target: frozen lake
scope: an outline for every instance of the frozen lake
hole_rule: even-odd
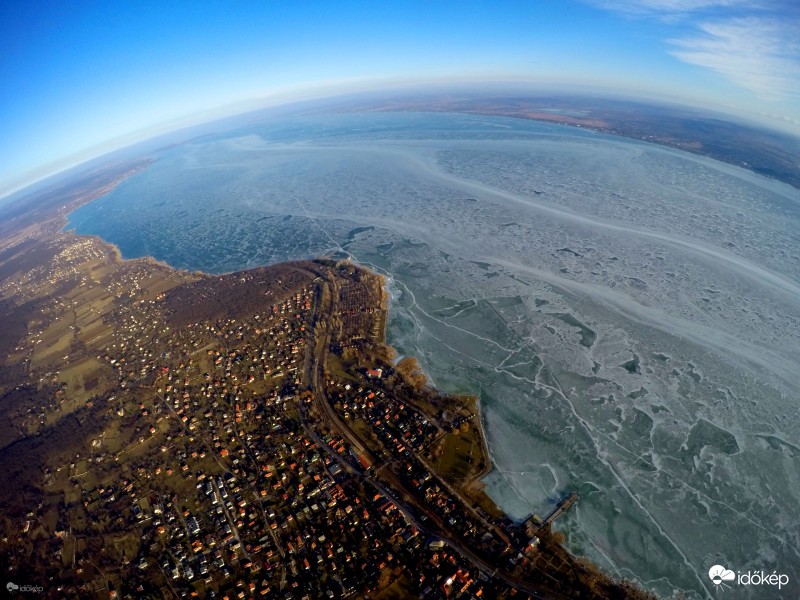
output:
[[[577,491],[582,499],[557,526],[566,532],[570,548],[591,558],[613,574],[633,578],[665,596],[682,589],[689,598],[704,598],[714,593],[707,572],[712,565],[790,574],[783,598],[800,596],[800,191],[704,157],[576,129],[512,119],[440,114],[385,113],[302,118],[205,137],[167,151],[148,169],[71,215],[71,226],[117,244],[125,257],[151,255],[176,267],[221,272],[330,253],[351,257],[388,275],[393,297],[389,339],[403,354],[417,355],[429,376],[443,390],[478,393],[496,468],[485,482],[493,498],[514,518],[546,513],[566,492]],[[730,590],[730,597],[777,598],[773,589]]]

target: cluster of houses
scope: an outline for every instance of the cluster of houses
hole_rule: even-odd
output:
[[[370,386],[359,386],[355,388],[348,383],[329,381],[329,389],[333,390],[330,394],[331,400],[346,419],[359,418],[370,424],[375,433],[387,447],[393,448],[397,458],[412,460],[415,452],[421,452],[431,444],[442,432],[439,426],[417,411],[387,395],[383,389]],[[372,373],[380,373],[377,369]]]
[[[118,378],[118,387],[105,400],[108,417],[118,420],[119,435],[130,441],[113,450],[101,435],[93,441],[88,455],[76,456],[68,471],[70,485],[80,492],[60,504],[56,540],[62,551],[50,555],[60,569],[71,568],[75,579],[64,576],[64,594],[97,595],[103,591],[117,597],[285,598],[369,598],[392,584],[427,599],[505,597],[506,587],[490,579],[444,542],[421,531],[403,510],[359,475],[369,470],[341,435],[308,436],[299,405],[305,397],[300,387],[311,331],[314,288],[310,285],[254,314],[171,329],[165,325],[156,300],[133,297],[116,311],[112,337],[99,357]],[[462,540],[499,555],[501,547],[424,464],[425,452],[453,423],[443,425],[388,394],[380,385],[381,371],[375,370],[371,381],[360,386],[330,381],[331,399],[344,418],[366,421],[404,482]],[[344,293],[352,330],[362,326],[357,311],[372,292],[360,283]],[[343,468],[336,454],[345,457],[357,470]],[[134,281],[126,281],[128,293],[138,290]]]
[[[96,240],[89,238],[76,238],[66,243],[60,243],[61,248],[46,262],[34,266],[22,272],[17,273],[15,277],[6,277],[0,283],[0,295],[6,297],[25,298],[33,290],[43,282],[52,286],[57,285],[76,277],[84,280],[86,276],[83,268],[86,264],[105,258],[107,253]]]
[[[138,550],[123,557],[118,591],[122,597],[154,594],[165,589],[178,595],[223,598],[368,598],[398,578],[406,578],[426,598],[480,598],[493,588],[454,551],[425,538],[392,502],[346,471],[327,451],[304,434],[300,421],[297,382],[309,335],[312,289],[306,289],[248,319],[201,323],[173,331],[152,329],[149,344],[142,341],[151,324],[133,312],[103,358],[129,387],[113,400],[125,425],[135,428],[137,445],[121,448],[99,473],[116,474],[116,466],[124,462],[131,476],[83,488],[80,500],[87,518],[83,529],[72,526],[72,536],[101,534],[108,530],[136,532]],[[401,404],[386,413],[386,395],[380,390],[362,406],[353,404],[352,411],[368,411],[373,420],[391,422],[384,432],[409,462],[414,456],[404,454],[404,448],[421,448],[438,434],[438,428]],[[345,451],[345,443],[329,435],[325,443]],[[79,555],[77,561],[88,579],[92,570]]]
[[[28,367],[28,386],[62,386],[50,399],[37,399],[39,405],[14,415],[14,421],[20,431],[31,435],[53,420],[48,415],[66,409],[73,410],[72,397],[66,393],[65,378],[61,376],[62,370],[86,358],[81,353],[103,344],[106,339],[111,339],[111,327],[121,318],[125,328],[118,337],[120,342],[137,339],[140,343],[153,333],[146,328],[155,321],[143,317],[154,314],[156,302],[146,290],[154,277],[152,270],[139,263],[124,263],[110,275],[105,267],[110,254],[108,248],[95,238],[68,237],[50,242],[50,250],[55,254],[48,260],[22,269],[0,281],[0,298],[13,298],[13,302],[22,305],[32,299],[47,298],[46,302],[38,302],[36,312],[25,314],[25,340],[13,350],[26,358],[20,361]],[[135,365],[139,376],[141,367]]]
[[[454,414],[446,423],[442,424],[381,389],[371,386],[352,386],[348,383],[330,381],[329,387],[334,405],[346,419],[359,419],[369,424],[372,433],[380,444],[385,459],[409,490],[413,490],[416,495],[430,511],[438,515],[452,533],[456,534],[473,548],[480,548],[490,556],[503,557],[504,562],[510,550],[508,536],[502,539],[492,533],[495,528],[485,526],[486,515],[478,508],[471,512],[466,510],[462,501],[454,496],[451,489],[434,474],[426,457],[434,443],[446,432],[458,426],[465,417]],[[477,511],[481,513],[481,519],[476,518]]]

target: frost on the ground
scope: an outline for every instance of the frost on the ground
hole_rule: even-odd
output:
[[[640,580],[663,593],[684,589],[690,598],[709,595],[708,568],[713,565],[789,573],[792,586],[800,585],[800,317],[800,195],[795,189],[708,159],[632,141],[531,122],[450,115],[378,114],[312,118],[206,138],[168,151],[151,168],[70,217],[79,232],[96,233],[119,245],[125,256],[153,255],[178,267],[220,272],[326,253],[349,257],[388,274],[393,301],[389,337],[403,354],[417,355],[433,382],[447,390],[479,393],[496,469],[486,480],[491,495],[515,518],[546,512],[568,491],[577,491],[582,499],[558,526],[566,529],[570,545],[618,574]]]

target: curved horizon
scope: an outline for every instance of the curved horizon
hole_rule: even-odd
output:
[[[454,79],[444,84],[443,80],[383,81],[379,86],[370,81],[361,82],[350,80],[298,87],[291,90],[281,90],[264,97],[247,99],[191,114],[182,118],[163,121],[113,137],[25,173],[19,177],[6,182],[0,181],[0,202],[41,182],[89,162],[134,146],[202,126],[271,109],[289,108],[307,102],[320,102],[356,98],[364,94],[380,94],[382,99],[389,99],[393,93],[445,93],[458,91],[479,94],[496,89],[508,92],[507,86],[518,86],[513,92],[522,97],[527,93],[552,94],[564,94],[577,98],[601,98],[637,101],[657,106],[661,105],[700,111],[709,116],[718,116],[733,124],[747,124],[769,130],[795,136],[800,141],[800,127],[795,131],[782,130],[773,120],[762,120],[751,114],[738,114],[722,107],[699,106],[697,99],[658,93],[654,90],[595,87],[586,83],[551,82],[545,83],[521,77],[498,79]],[[354,91],[351,86],[360,83],[372,83]]]
[[[89,2],[78,7],[8,4],[0,8],[0,44],[6,60],[0,63],[0,81],[9,92],[0,99],[0,198],[88,160],[160,134],[293,100],[419,85],[517,83],[521,85],[580,88],[602,94],[656,99],[720,113],[800,137],[800,52],[795,35],[800,26],[800,8],[787,0],[751,3],[740,0],[569,0],[558,4],[535,5],[519,0],[505,0],[490,7],[481,3],[434,4],[415,1],[379,9],[360,0],[346,0],[334,6],[314,0],[301,6],[266,3],[232,9],[224,3],[143,3],[134,11],[122,4]]]

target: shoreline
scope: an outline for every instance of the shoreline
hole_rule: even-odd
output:
[[[388,342],[389,314],[391,307],[391,293],[387,290],[390,277],[374,269],[351,258],[338,260],[323,256],[296,260],[300,261],[333,260],[339,263],[352,265],[380,281],[381,297],[378,309],[383,313],[383,326],[378,346],[393,365],[404,359],[412,359],[425,380],[420,387],[412,386],[418,391],[425,391],[446,398],[455,399],[463,395],[447,393],[438,389],[421,367],[416,356],[400,354],[397,348]],[[249,272],[261,268],[284,265],[297,261],[285,261],[222,273],[211,273],[174,267],[167,262],[150,255],[139,257],[126,258],[117,245],[96,234],[79,233],[74,229],[62,229],[56,234],[67,238],[82,239],[90,239],[110,250],[116,262],[121,263],[136,264],[163,269],[171,273],[196,277],[198,280]],[[493,457],[486,431],[484,416],[481,409],[479,394],[465,394],[462,396],[473,401],[474,407],[469,409],[476,419],[481,447],[486,460],[486,466],[463,483],[459,487],[472,498],[483,495],[488,499],[496,510],[497,514],[519,525],[524,524],[534,513],[519,519],[512,517],[486,493],[483,479],[493,472],[497,467]],[[87,199],[81,206],[100,199],[127,178],[126,176],[101,195]],[[69,214],[77,210],[77,206],[69,212],[58,217],[66,221]],[[576,558],[583,558],[575,554]]]
[[[578,590],[591,590],[594,598],[656,600],[654,596],[630,580],[617,578],[602,570],[585,556],[571,553],[564,544],[564,534],[551,529],[550,525],[578,499],[574,492],[562,499],[543,522],[532,514],[522,520],[513,519],[486,493],[483,479],[495,469],[480,407],[480,395],[445,393],[433,386],[421,370],[415,357],[407,356],[396,362],[385,359],[397,350],[384,339],[376,336],[341,360],[349,365],[344,371],[363,373],[380,366],[385,370],[375,383],[358,383],[358,394],[364,389],[384,392],[427,418],[440,432],[434,439],[411,453],[412,458],[403,459],[394,453],[392,440],[387,446],[374,435],[365,434],[357,423],[359,417],[347,414],[353,405],[335,406],[335,401],[326,398],[325,386],[311,392],[315,397],[311,414],[327,414],[336,425],[327,430],[335,436],[341,434],[365,461],[361,463],[368,475],[376,464],[376,475],[385,469],[388,479],[402,477],[402,468],[391,468],[392,464],[415,460],[424,467],[437,485],[437,492],[443,490],[474,520],[473,525],[506,547],[506,551],[518,557],[507,565],[500,560],[487,573],[515,589],[536,598],[565,599]],[[349,260],[330,261],[334,267],[363,272],[379,284],[379,293],[374,295],[387,312],[386,276],[372,269]],[[456,549],[463,556],[473,556],[473,564],[482,569],[488,565],[471,553],[464,540],[420,525],[422,530]],[[458,445],[478,437],[483,464],[471,448],[467,458],[462,446],[460,456],[445,458],[446,447],[453,442]],[[347,380],[325,369],[325,378],[334,391]],[[539,594],[551,583],[557,586],[543,596]],[[566,588],[558,586],[556,578],[569,582]],[[411,502],[420,510],[423,505],[417,500]],[[550,582],[541,583],[542,574]],[[375,306],[367,301],[365,307]],[[330,332],[325,328],[326,339]]]
[[[137,264],[157,270],[164,270],[171,274],[187,275],[199,279],[211,279],[216,276],[243,273],[268,266],[280,266],[294,261],[286,261],[220,274],[216,274],[177,268],[164,261],[151,256],[125,258],[117,245],[95,234],[78,233],[74,228],[67,229],[69,215],[79,207],[103,197],[126,179],[139,171],[133,171],[119,178],[99,194],[89,194],[77,200],[69,211],[61,212],[50,219],[60,224],[60,228],[54,231],[40,231],[40,235],[44,237],[50,235],[68,240],[89,239],[107,249],[110,253],[114,262],[121,264]],[[457,486],[473,500],[477,494],[485,494],[503,517],[513,522],[518,522],[508,515],[485,492],[484,478],[497,468],[491,451],[479,395],[467,395],[472,401],[469,407],[462,401],[462,405],[474,415],[482,452],[485,457],[485,467]],[[383,325],[378,342],[395,364],[400,358],[396,348],[388,343],[389,311],[391,307],[391,295],[388,290],[389,277],[365,265],[351,260],[343,261],[379,279],[381,294],[378,308],[383,314]],[[430,383],[430,379],[423,373],[424,379],[420,388],[439,396],[457,400],[458,396],[440,391]],[[574,560],[585,560],[582,556],[572,555]],[[404,357],[416,361],[416,357]],[[525,522],[527,518],[518,523]]]
[[[114,260],[120,263],[137,264],[164,269],[172,273],[187,275],[203,279],[249,272],[258,269],[286,265],[296,261],[285,261],[222,273],[209,273],[202,271],[177,268],[164,261],[149,255],[141,257],[125,258],[117,245],[96,234],[83,234],[71,229],[64,229],[57,234],[67,238],[82,239],[90,239],[109,249],[114,256]],[[531,517],[533,513],[522,519],[513,518],[486,493],[483,479],[497,468],[486,432],[484,417],[481,410],[479,394],[463,394],[464,398],[472,400],[474,407],[468,409],[475,416],[482,452],[486,460],[486,466],[459,486],[472,497],[484,495],[496,509],[497,513],[511,522],[522,524]],[[401,355],[395,347],[388,342],[389,312],[391,308],[391,295],[387,289],[388,277],[370,267],[350,259],[336,262],[352,265],[379,279],[382,293],[379,308],[383,313],[383,326],[378,344],[380,348],[395,366],[402,359],[411,359],[419,366],[417,356]],[[463,395],[455,395],[439,390],[420,367],[424,382],[418,391],[424,391],[454,400]],[[302,261],[329,260],[325,256],[298,260]],[[101,197],[87,200],[87,204]]]
[[[123,254],[118,245],[96,234],[79,233],[74,227],[69,228],[69,216],[81,207],[103,198],[125,181],[148,167],[151,163],[130,170],[97,192],[79,200],[67,210],[59,213],[55,219],[59,228],[56,234],[67,238],[90,239],[109,249],[117,262],[124,263],[140,264],[167,270],[173,273],[192,276],[202,279],[247,272],[255,269],[286,264],[294,261],[285,261],[222,273],[213,273],[176,267],[151,255],[127,258]],[[369,266],[349,258],[341,262],[349,263],[377,278],[380,282],[381,296],[378,309],[383,313],[383,324],[380,334],[379,344],[394,365],[404,358],[411,358],[419,367],[419,362],[416,356],[401,356],[397,349],[388,342],[389,332],[389,312],[391,308],[391,294],[388,289],[390,277]],[[476,418],[482,452],[486,460],[486,466],[462,485],[465,490],[476,487],[484,494],[483,479],[496,469],[486,431],[484,416],[481,409],[479,394],[464,394],[475,403],[471,411]],[[420,368],[424,380],[423,387],[438,395],[451,398],[457,397],[442,391],[432,384],[429,376]],[[509,516],[496,502],[487,495],[498,511],[511,521],[517,521]],[[314,257],[296,260],[303,261],[327,260],[327,257]],[[524,522],[529,516],[518,522]]]
[[[482,493],[484,489],[484,484],[482,480],[497,468],[491,449],[486,431],[484,416],[481,407],[480,393],[453,394],[440,390],[436,385],[431,383],[431,379],[422,367],[417,356],[400,355],[397,348],[388,342],[389,314],[391,307],[391,295],[388,290],[388,277],[367,266],[354,261],[347,261],[378,277],[381,284],[382,295],[380,309],[384,314],[383,319],[383,330],[379,342],[381,346],[385,347],[394,365],[404,358],[412,359],[424,379],[422,386],[436,394],[454,399],[463,396],[465,403],[472,400],[473,406],[470,410],[476,418],[482,454],[485,458],[486,466],[477,473],[472,475],[462,486],[466,491],[472,488],[477,484]],[[501,512],[512,521],[517,521],[512,518],[487,494],[487,496],[497,508]],[[530,515],[519,521],[522,522],[530,518]]]
[[[425,379],[425,386],[431,389],[434,393],[453,398],[457,396],[463,396],[472,402],[474,406],[471,411],[475,416],[482,453],[485,458],[485,467],[473,475],[460,486],[471,496],[478,496],[483,495],[490,501],[497,511],[510,521],[520,525],[532,517],[535,512],[530,512],[527,516],[520,518],[515,518],[508,514],[486,491],[485,478],[498,468],[492,452],[487,430],[485,416],[483,412],[480,393],[453,394],[439,390],[419,363],[419,359],[415,356],[401,355],[396,347],[388,343],[389,313],[392,305],[391,300],[391,294],[388,288],[389,283],[393,278],[378,271],[373,268],[351,260],[352,263],[379,277],[382,283],[381,288],[383,292],[381,307],[385,314],[381,344],[388,348],[394,365],[404,358],[410,358],[414,360]]]

